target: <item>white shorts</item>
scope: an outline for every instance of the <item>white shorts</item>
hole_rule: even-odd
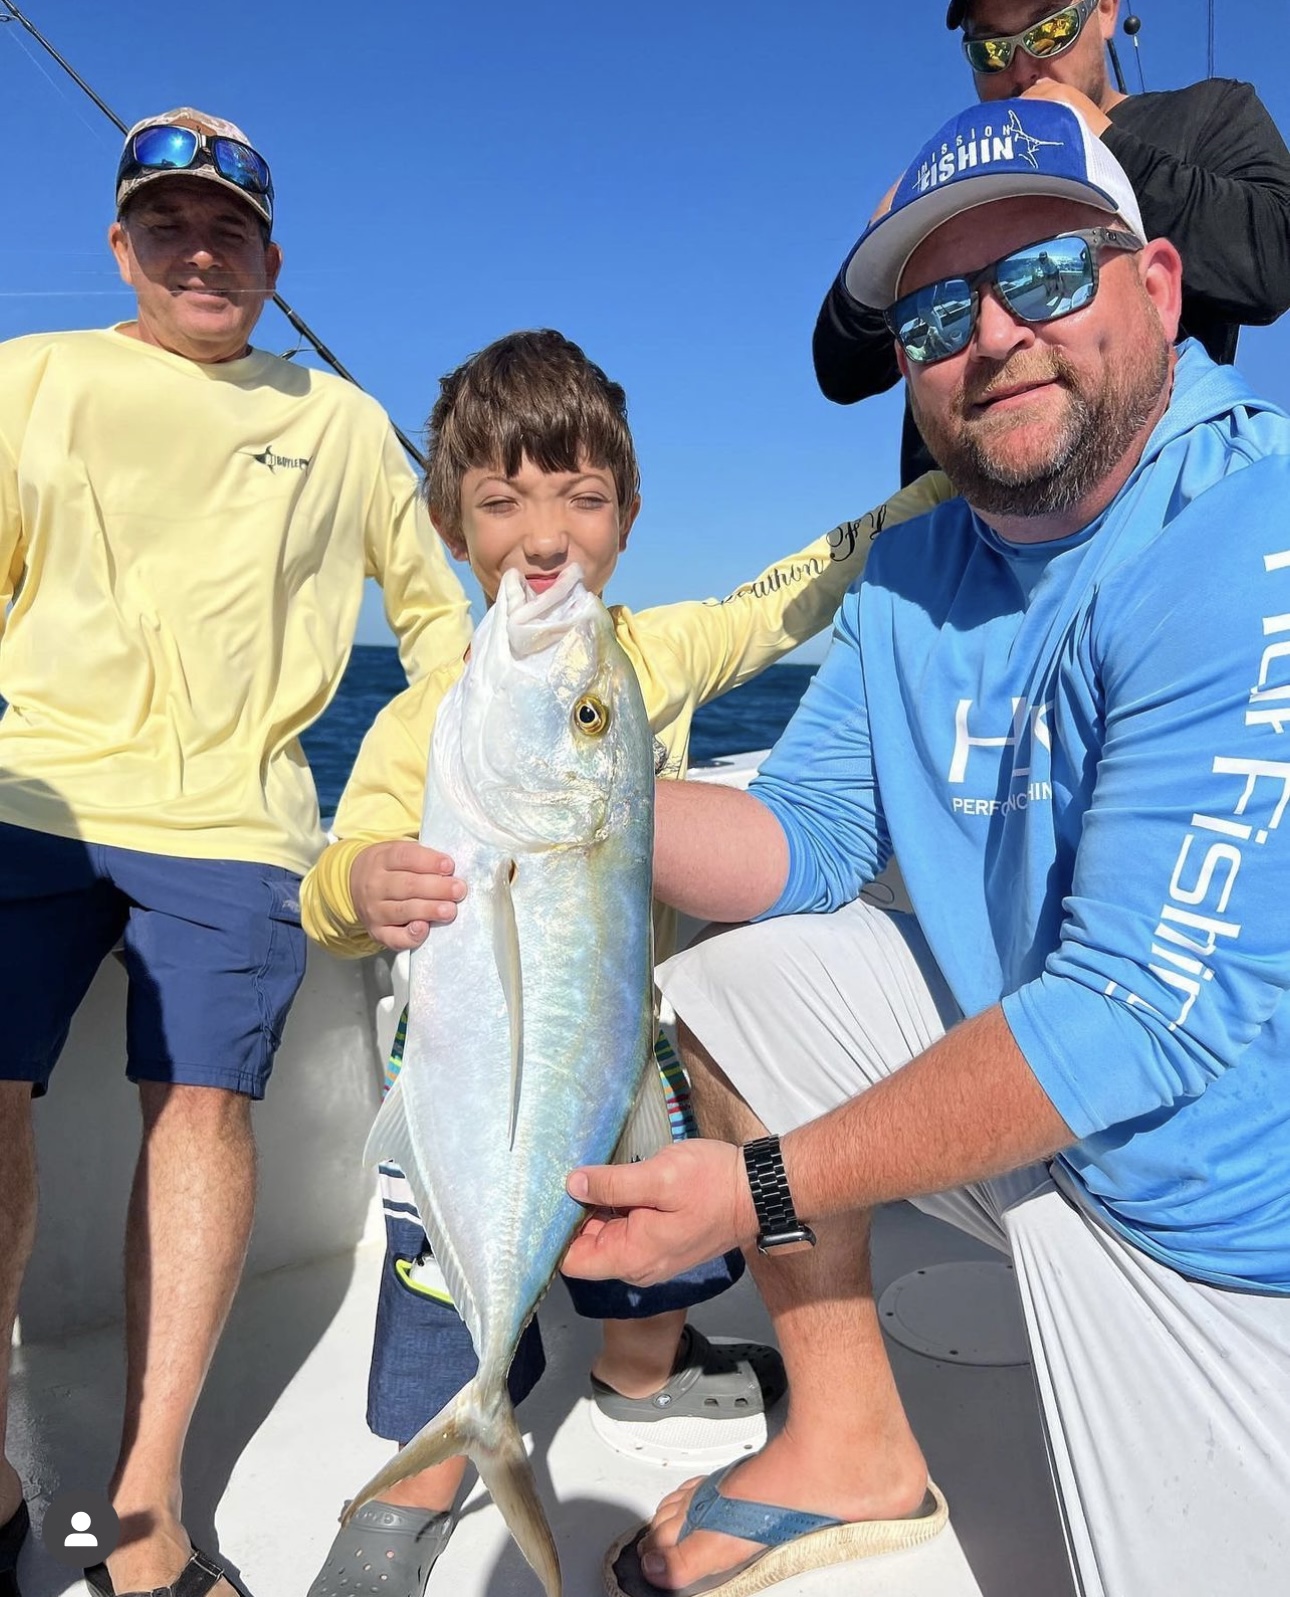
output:
[[[1060,1168],[1035,1167],[916,1202],[919,1207],[1010,1253],[1019,1285],[1055,1475],[1079,1582],[1086,1597],[1281,1597],[1290,1590],[1290,1298],[1235,1292],[1186,1279],[1142,1253],[1076,1203]],[[668,1004],[702,1043],[769,1131],[784,1133],[854,1097],[936,1041],[960,1016],[914,920],[859,901],[834,914],[787,917],[725,931],[660,966],[659,983]]]

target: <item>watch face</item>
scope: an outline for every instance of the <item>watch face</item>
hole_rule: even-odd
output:
[[[768,1233],[763,1232],[757,1239],[758,1250],[764,1255],[786,1256],[814,1248],[817,1240],[813,1231],[808,1226],[800,1225],[792,1229]]]

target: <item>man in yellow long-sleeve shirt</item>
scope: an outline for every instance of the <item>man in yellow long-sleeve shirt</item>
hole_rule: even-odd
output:
[[[280,270],[269,167],[236,126],[185,108],[138,123],[125,139],[109,245],[138,302],[136,320],[107,330],[34,336],[0,346],[0,693],[9,703],[0,725],[0,1126],[0,1344],[7,1348],[34,1229],[36,1193],[30,1103],[45,1088],[74,1013],[102,959],[122,936],[129,975],[128,1073],[139,1084],[145,1132],[127,1228],[127,1414],[111,1495],[127,1536],[113,1556],[87,1576],[95,1593],[168,1590],[183,1571],[185,1597],[232,1596],[216,1565],[192,1548],[180,1520],[180,1462],[186,1430],[242,1266],[253,1209],[255,1159],[249,1104],[261,1095],[304,964],[298,885],[322,843],[314,787],[297,739],[333,697],[350,650],[365,577],[378,577],[410,679],[460,658],[468,640],[468,615],[384,411],[352,386],[253,349],[248,339]],[[13,1564],[28,1521],[17,1471],[0,1461],[0,1590],[17,1592]],[[0,1359],[0,1437],[4,1435],[7,1365]]]

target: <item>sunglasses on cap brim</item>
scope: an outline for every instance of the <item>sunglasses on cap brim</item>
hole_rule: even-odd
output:
[[[118,169],[117,184],[143,173],[190,170],[209,165],[223,178],[263,203],[271,214],[273,191],[268,165],[252,147],[238,140],[222,136],[212,136],[181,126],[154,124],[138,131],[128,141]]]
[[[1016,49],[1020,48],[1036,60],[1048,60],[1062,54],[1077,41],[1089,17],[1096,8],[1099,0],[1076,0],[1075,4],[1064,7],[1014,35],[963,39],[963,51],[974,73],[988,76],[1005,70],[1011,65]]]
[[[1043,324],[1064,318],[1088,306],[1096,297],[1099,281],[1098,253],[1102,248],[1134,253],[1143,247],[1141,239],[1121,230],[1099,227],[1066,233],[1028,245],[970,274],[938,280],[899,298],[884,314],[889,329],[912,363],[930,365],[959,353],[968,345],[978,322],[981,290],[989,286],[1015,319],[1030,324]]]

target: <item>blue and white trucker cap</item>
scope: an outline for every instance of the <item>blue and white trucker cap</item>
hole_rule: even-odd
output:
[[[844,284],[856,301],[883,310],[894,302],[900,277],[913,252],[936,228],[960,213],[1001,198],[1022,195],[1066,197],[1118,216],[1145,245],[1146,235],[1131,182],[1111,152],[1073,109],[1061,103],[1026,99],[1007,99],[975,105],[952,119],[925,145],[900,179],[888,209],[869,224],[844,265]]]

